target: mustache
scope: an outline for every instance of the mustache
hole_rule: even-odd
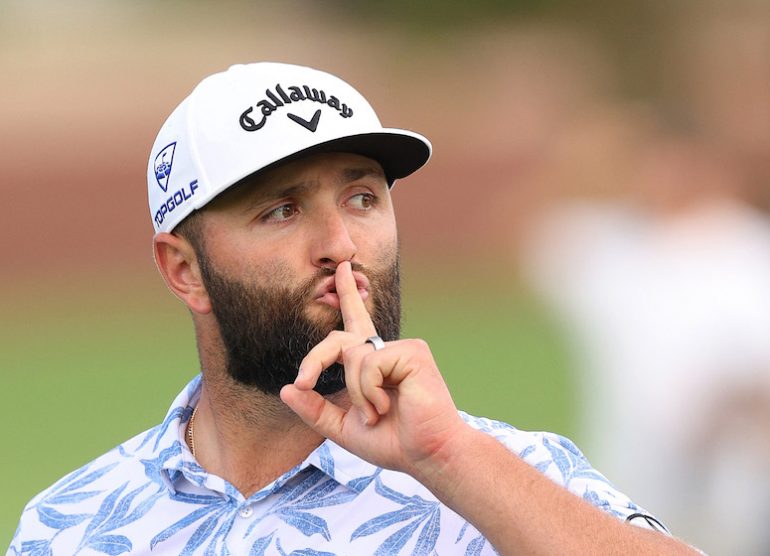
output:
[[[320,281],[336,274],[336,267],[321,267],[301,286],[300,291],[309,296],[315,289]],[[368,267],[364,266],[363,264],[351,261],[351,267],[353,272],[357,272],[366,276],[367,278],[371,279]]]
[[[322,279],[335,274],[336,272],[336,267],[332,268],[333,267],[326,266],[318,269],[315,274],[310,280],[318,281]],[[352,271],[362,273],[368,276],[368,267],[366,267],[360,263],[351,261]]]

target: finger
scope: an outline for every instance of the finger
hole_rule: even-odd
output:
[[[342,314],[345,330],[359,334],[365,337],[371,336],[377,333],[374,325],[358,290],[350,262],[344,261],[337,266],[335,277],[335,284]]]
[[[364,424],[372,425],[376,423],[379,417],[376,407],[372,404],[363,391],[361,383],[361,370],[362,362],[365,358],[372,350],[371,346],[365,343],[346,350],[343,352],[343,361],[345,372],[345,379],[347,391],[351,404],[359,409],[364,417]]]
[[[280,392],[280,398],[285,403],[310,427],[323,436],[339,443],[341,436],[345,415],[345,411],[314,391],[301,390],[294,385],[290,384],[284,386]]]
[[[394,363],[386,361],[389,354],[383,354],[384,349],[370,354],[363,359],[359,375],[361,394],[375,409],[378,417],[388,413],[391,401],[390,397],[383,387],[387,373],[383,371],[382,366],[385,365],[389,367]]]
[[[313,388],[322,372],[335,362],[342,361],[342,355],[344,350],[360,342],[360,337],[341,331],[332,331],[329,335],[310,350],[300,363],[298,375],[294,383],[299,389],[308,390]]]

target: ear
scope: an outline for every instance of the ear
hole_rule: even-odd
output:
[[[195,313],[204,314],[211,312],[211,305],[209,297],[202,280],[197,256],[192,246],[186,239],[170,233],[160,232],[153,239],[154,255],[156,264],[167,286],[175,296],[185,303],[188,308]]]

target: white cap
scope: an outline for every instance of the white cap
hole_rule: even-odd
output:
[[[255,63],[237,66],[205,78],[173,112],[162,126],[151,151],[148,167],[148,192],[150,213],[156,232],[170,231],[194,210],[202,207],[227,188],[253,173],[312,152],[349,152],[369,157],[381,163],[389,182],[409,175],[427,162],[431,153],[431,144],[425,137],[407,130],[383,128],[372,107],[358,91],[337,77],[308,67],[276,63]]]

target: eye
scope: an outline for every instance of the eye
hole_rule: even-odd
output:
[[[376,205],[377,200],[376,196],[371,193],[360,193],[353,196],[349,199],[347,204],[352,207],[361,210],[368,210],[372,208]]]
[[[297,207],[293,204],[288,203],[275,208],[268,212],[264,217],[264,221],[270,221],[279,222],[287,220],[293,216],[298,212]]]

